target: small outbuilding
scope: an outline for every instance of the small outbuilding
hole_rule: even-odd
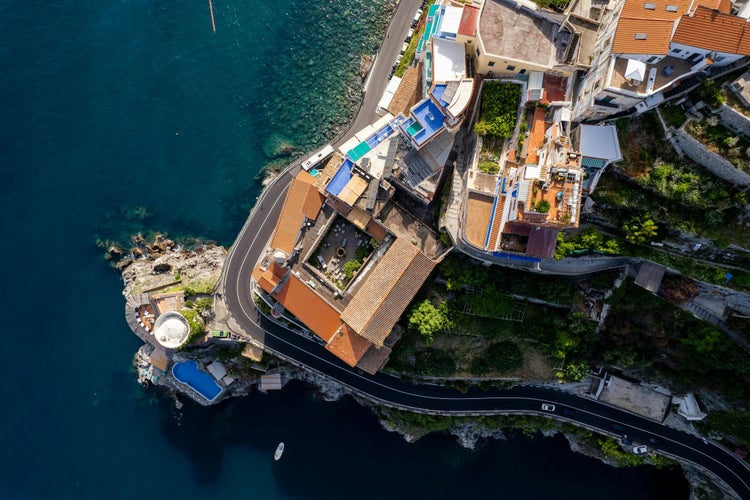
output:
[[[653,293],[657,293],[659,289],[666,270],[666,267],[650,262],[644,262],[641,266],[635,280],[635,284]]]
[[[190,329],[189,325],[185,317],[177,311],[168,311],[157,318],[154,327],[154,336],[160,345],[168,349],[176,349],[185,343],[189,335]]]

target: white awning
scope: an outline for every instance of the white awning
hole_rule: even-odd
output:
[[[580,125],[580,135],[579,152],[584,156],[612,161],[618,161],[622,159],[616,128],[614,125]]]
[[[629,59],[628,60],[625,74],[625,78],[642,82],[645,78],[646,72],[646,63],[637,60]]]

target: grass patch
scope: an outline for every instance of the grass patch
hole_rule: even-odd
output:
[[[668,125],[676,129],[682,126],[686,122],[687,117],[684,111],[681,107],[677,106],[670,105],[666,105],[660,108],[659,108],[663,118]]]

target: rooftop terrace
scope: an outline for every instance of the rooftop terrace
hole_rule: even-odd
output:
[[[420,147],[439,132],[444,126],[445,116],[434,102],[430,99],[425,99],[414,107],[411,111],[411,117],[400,125],[402,130]]]
[[[480,36],[485,48],[488,53],[524,61],[552,68],[556,63],[558,50],[554,43],[557,26],[551,22],[534,17],[522,9],[517,9],[502,0],[486,0],[480,19]]]
[[[610,81],[610,87],[619,88],[626,91],[635,92],[641,95],[646,95],[654,92],[680,79],[690,73],[691,64],[681,59],[667,56],[658,63],[646,65],[646,70],[643,79],[640,84],[634,85],[626,76],[626,72],[628,64],[628,59],[622,58],[616,58]],[[653,82],[648,82],[653,73]]]

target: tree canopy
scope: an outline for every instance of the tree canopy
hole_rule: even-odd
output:
[[[643,243],[651,239],[657,235],[658,231],[657,225],[650,216],[643,216],[641,217],[635,217],[628,222],[624,224],[623,228],[626,233],[626,238],[630,243],[637,244]]]
[[[446,303],[440,303],[436,308],[429,300],[425,299],[414,307],[411,311],[408,320],[409,328],[418,331],[422,337],[425,344],[430,344],[434,338],[434,334],[438,331],[450,328],[452,323],[448,315],[448,309]]]
[[[475,125],[474,130],[477,135],[491,135],[506,138],[511,136],[515,127],[519,101],[521,92],[519,86],[512,83],[486,82],[482,91],[482,117]]]

